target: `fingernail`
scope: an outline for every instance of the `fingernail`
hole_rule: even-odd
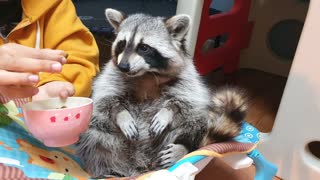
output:
[[[64,99],[68,98],[69,94],[68,91],[64,90],[65,91],[60,92],[60,98]]]
[[[29,81],[36,83],[39,81],[39,77],[36,75],[31,75],[29,76],[28,77]]]
[[[60,63],[55,63],[57,64],[52,64],[52,66],[51,66],[53,71],[59,71],[57,72],[61,71],[62,67]]]
[[[39,91],[39,89],[37,88],[33,90],[33,94],[37,94]]]
[[[67,63],[67,59],[64,57],[62,57],[61,60],[62,64],[66,64]]]
[[[66,52],[61,50],[61,55],[65,57],[66,59],[68,57],[68,53],[66,53]]]

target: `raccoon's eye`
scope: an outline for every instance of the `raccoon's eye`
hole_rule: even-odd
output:
[[[145,44],[140,44],[138,47],[138,51],[143,52],[148,52],[151,48],[151,47]]]

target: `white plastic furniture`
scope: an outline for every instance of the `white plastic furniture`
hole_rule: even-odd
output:
[[[203,4],[203,0],[178,0],[176,13],[179,14],[188,14],[191,18],[191,24],[188,35],[187,35],[186,39],[188,47],[187,47],[191,56],[193,57],[196,44],[197,41],[198,31],[200,23],[201,16]]]
[[[278,165],[279,170],[277,175],[283,179],[294,180],[320,180],[320,160],[311,154],[307,147],[308,143],[314,141],[320,141],[320,54],[319,56],[320,48],[320,23],[319,19],[320,15],[320,0],[311,0],[309,9],[302,34],[299,43],[291,69],[273,129],[271,133],[267,135],[258,147],[261,153],[270,161]]]

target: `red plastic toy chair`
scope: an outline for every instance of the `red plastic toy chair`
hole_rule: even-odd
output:
[[[223,67],[224,73],[230,73],[236,70],[238,66],[239,62],[239,58],[241,49],[247,48],[249,43],[252,27],[253,29],[253,22],[249,22],[248,19],[250,8],[251,0],[234,0],[234,6],[231,11],[215,15],[209,15],[209,10],[212,0],[204,0],[203,8],[201,18],[196,46],[194,55],[195,59],[195,64],[200,74],[205,74],[219,67]],[[221,46],[217,48],[211,49],[205,54],[201,53],[201,49],[206,40],[216,37],[223,34],[227,34],[228,38],[226,42]]]

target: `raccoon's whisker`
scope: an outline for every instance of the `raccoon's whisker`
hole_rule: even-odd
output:
[[[148,95],[146,91],[144,94],[144,99],[147,100],[148,99]]]
[[[152,72],[150,73],[154,76],[156,83],[156,85],[159,86],[160,84],[160,82],[157,76],[154,72]]]

